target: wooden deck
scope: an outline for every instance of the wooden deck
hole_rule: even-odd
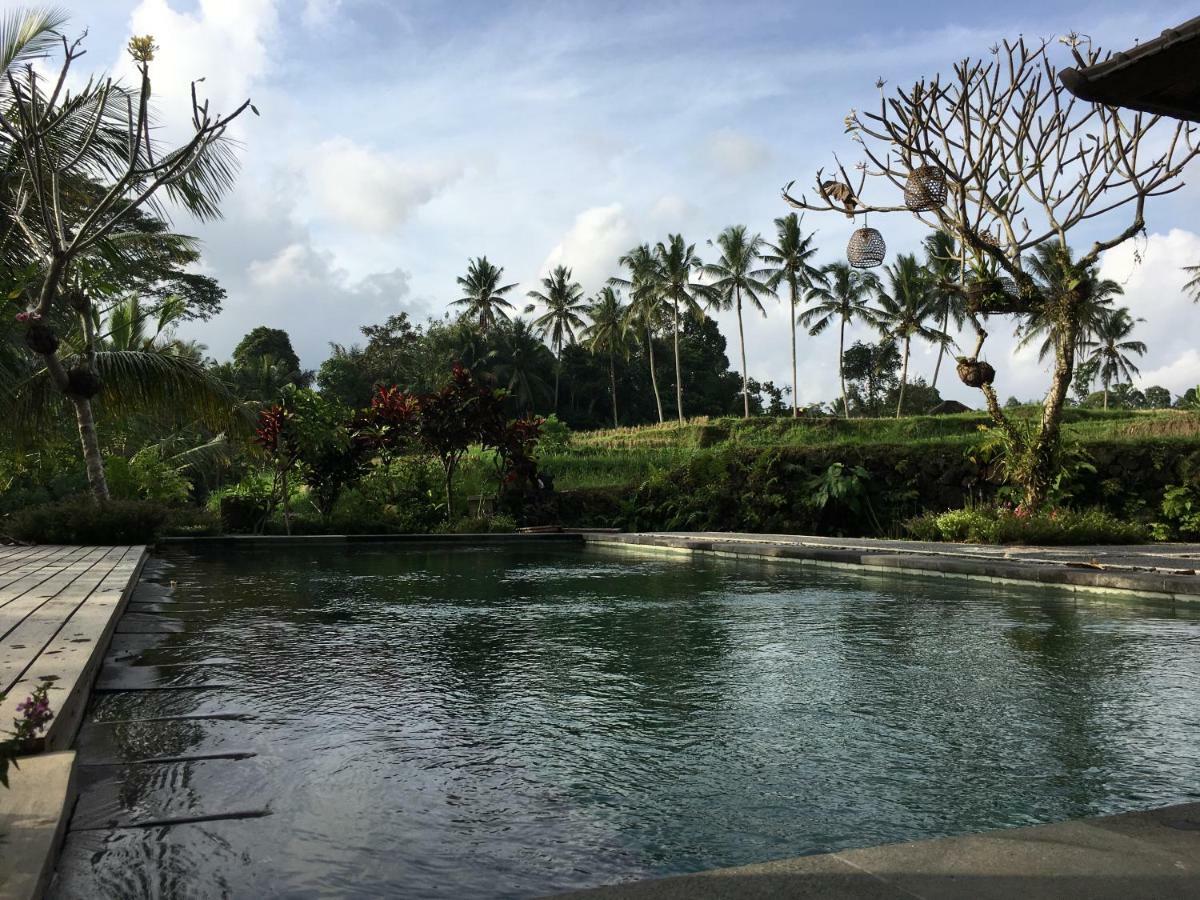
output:
[[[39,683],[50,683],[49,702],[55,715],[43,739],[45,750],[69,748],[78,727],[93,681],[114,628],[147,556],[144,545],[107,547],[49,546],[24,547],[0,546],[0,692],[5,695],[0,704],[0,729],[5,729],[17,715],[16,708]]]

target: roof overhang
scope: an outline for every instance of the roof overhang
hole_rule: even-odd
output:
[[[1175,27],[1164,30],[1160,36],[1124,52],[1117,53],[1105,61],[1089,67],[1062,69],[1058,77],[1070,92],[1084,100],[1192,121],[1200,121],[1200,16]]]

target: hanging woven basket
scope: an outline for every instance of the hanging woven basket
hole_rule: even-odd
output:
[[[968,309],[973,312],[987,314],[992,313],[999,314],[1020,312],[1024,307],[1018,295],[1016,283],[1008,277],[987,277],[970,282],[966,287],[965,294]]]
[[[947,186],[944,172],[937,166],[922,166],[913,170],[905,181],[904,198],[907,208],[914,212],[930,211],[942,207],[947,199]]]
[[[41,355],[53,354],[58,349],[59,339],[49,326],[40,322],[34,322],[27,327],[24,337],[25,342],[29,349]]]
[[[963,383],[969,387],[977,388],[994,383],[995,370],[989,363],[971,358],[964,357],[958,359],[956,369],[958,376]]]
[[[67,393],[71,396],[83,399],[90,399],[96,396],[101,392],[103,385],[101,378],[85,366],[72,367],[68,372],[68,380]]]
[[[886,252],[886,244],[881,233],[876,229],[864,226],[853,232],[848,243],[846,253],[849,264],[856,268],[872,268],[882,265]]]

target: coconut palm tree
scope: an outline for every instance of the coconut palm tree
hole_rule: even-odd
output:
[[[818,250],[813,242],[815,232],[804,237],[800,225],[800,220],[795,212],[775,220],[777,235],[776,244],[766,246],[762,259],[768,269],[774,269],[767,283],[773,291],[778,291],[780,284],[787,283],[790,305],[792,369],[793,380],[792,391],[794,418],[799,416],[796,330],[797,324],[797,306],[802,291],[806,292],[822,277],[821,271],[809,262]]]
[[[642,243],[620,257],[619,264],[629,270],[630,275],[628,279],[613,277],[608,280],[609,286],[625,288],[629,291],[630,301],[627,311],[630,327],[645,335],[647,357],[659,424],[664,423],[664,412],[656,374],[656,366],[653,344],[653,336],[662,326],[664,304],[660,289],[660,279],[658,275],[658,259],[649,244]]]
[[[603,353],[608,357],[613,419],[614,428],[619,426],[615,369],[615,359],[619,355],[627,358],[629,350],[630,321],[627,308],[621,301],[620,295],[612,286],[605,286],[596,296],[588,311],[591,322],[586,328],[583,335],[586,346],[592,353]]]
[[[760,260],[764,242],[760,234],[748,235],[745,225],[728,226],[718,237],[716,243],[722,253],[717,262],[703,266],[702,271],[710,280],[711,303],[714,307],[724,309],[735,308],[737,314],[743,381],[744,418],[750,418],[747,366],[743,320],[743,298],[765,317],[766,312],[761,299],[774,293],[768,283],[773,274],[771,270],[754,267]]]
[[[656,244],[655,253],[657,265],[655,271],[659,294],[671,306],[677,411],[679,423],[684,423],[682,376],[679,342],[683,316],[704,317],[701,304],[711,302],[715,294],[709,287],[691,278],[703,270],[703,262],[695,253],[694,244],[687,244],[681,234],[672,234],[667,241]]]
[[[1060,307],[1068,298],[1079,307],[1075,310],[1079,324],[1076,354],[1082,353],[1091,338],[1112,314],[1114,298],[1125,293],[1119,283],[1099,277],[1097,265],[1082,272],[1074,262],[1070,248],[1063,248],[1056,244],[1047,243],[1038,247],[1029,260],[1029,271],[1037,283],[1041,293],[1052,301],[1040,306],[1018,330],[1018,347],[1025,346],[1040,337],[1039,362],[1055,351]]]
[[[563,346],[575,342],[577,330],[581,330],[587,325],[581,315],[589,308],[583,298],[583,290],[580,284],[572,280],[572,270],[559,264],[549,276],[542,279],[543,291],[530,291],[526,296],[545,305],[546,311],[533,322],[533,326],[550,344],[556,359],[554,395],[554,411],[558,412],[559,386]],[[532,312],[535,307],[531,304],[525,312]]]
[[[1103,385],[1103,408],[1107,410],[1110,386],[1113,382],[1129,381],[1140,372],[1129,355],[1143,356],[1147,350],[1145,342],[1128,340],[1136,324],[1145,320],[1132,318],[1128,308],[1122,307],[1111,311],[1095,329],[1093,337],[1084,342],[1085,352],[1090,351],[1086,361],[1096,366]]]
[[[900,254],[892,265],[886,266],[887,284],[878,291],[878,309],[875,315],[875,322],[883,336],[902,340],[903,345],[900,383],[895,417],[900,418],[903,406],[912,338],[918,337],[943,346],[950,340],[945,332],[925,324],[942,310],[929,274],[912,254]]]
[[[469,261],[467,273],[455,279],[465,292],[464,296],[452,302],[452,306],[462,307],[462,318],[477,323],[481,332],[486,334],[497,320],[507,320],[509,316],[507,311],[513,309],[512,305],[505,297],[517,284],[500,285],[504,269],[490,264],[485,255]]]
[[[966,318],[964,296],[959,283],[962,267],[959,248],[953,236],[941,229],[924,238],[925,268],[931,279],[930,289],[935,296],[937,308],[934,316],[940,323],[940,331],[949,335],[949,327],[952,322],[957,330],[964,325]],[[944,356],[949,342],[941,342],[930,387],[936,388]]]
[[[528,411],[545,398],[549,392],[547,385],[539,373],[546,367],[549,351],[536,334],[532,326],[525,319],[518,317],[500,330],[500,350],[494,353],[494,371],[499,382],[506,387],[521,410]]]
[[[808,290],[806,299],[811,305],[800,313],[799,323],[807,328],[810,336],[818,335],[828,328],[835,320],[839,322],[839,340],[838,365],[845,418],[849,418],[849,409],[844,370],[845,332],[847,325],[857,318],[874,326],[878,314],[869,304],[869,298],[878,290],[878,279],[873,275],[843,263],[832,263],[821,269],[822,277]]]
[[[1184,285],[1185,292],[1189,293],[1195,301],[1200,302],[1200,264],[1192,266],[1184,267],[1184,271],[1188,273],[1192,276],[1188,282]]]

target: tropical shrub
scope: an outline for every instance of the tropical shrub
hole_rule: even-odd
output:
[[[1139,543],[1148,539],[1148,531],[1145,526],[1123,520],[1101,509],[1074,510],[1059,508],[1030,513],[1008,507],[984,507],[980,506],[925,514],[909,520],[906,525],[909,535],[916,540],[994,544],[1040,544],[1053,545],[1120,544]]]
[[[1162,518],[1153,525],[1153,536],[1159,540],[1170,540],[1177,539],[1192,540],[1200,538],[1200,483],[1167,486],[1160,506]]]
[[[149,501],[112,499],[101,501],[85,496],[78,496],[21,510],[10,515],[0,528],[8,536],[20,541],[51,544],[111,545],[148,543],[153,541],[168,518],[168,509],[161,504]]]

